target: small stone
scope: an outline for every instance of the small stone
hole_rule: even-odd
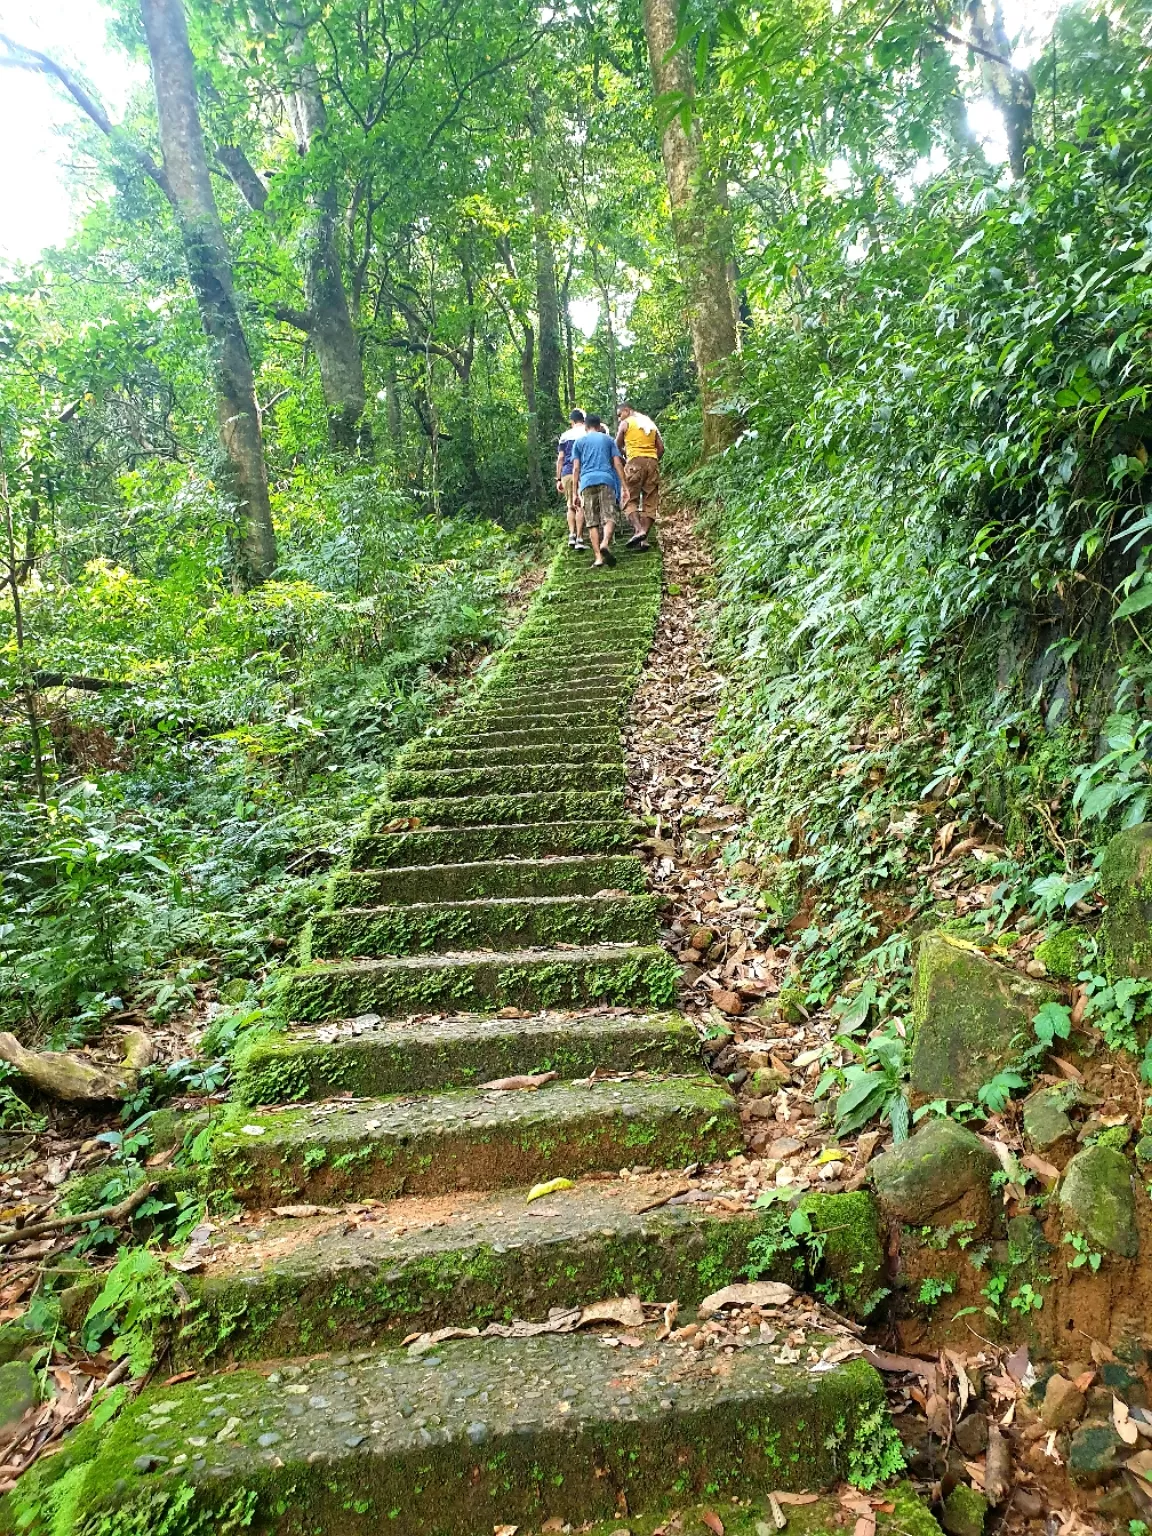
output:
[[[983,1454],[988,1445],[988,1425],[986,1416],[981,1413],[970,1413],[957,1424],[954,1433],[955,1442],[966,1457],[974,1458]]]
[[[706,927],[700,927],[693,931],[689,936],[690,947],[698,951],[701,955],[706,954],[713,944],[715,937],[714,931]]]
[[[964,1200],[979,1225],[986,1224],[991,1212],[990,1176],[999,1166],[996,1156],[980,1138],[950,1119],[934,1116],[911,1137],[875,1159],[870,1166],[870,1175],[885,1213],[916,1225],[927,1221],[939,1211]]]
[[[488,1426],[484,1422],[477,1421],[470,1424],[467,1429],[467,1436],[470,1442],[475,1445],[480,1445],[486,1442],[489,1436]]]
[[[785,1074],[774,1068],[761,1066],[753,1072],[749,1087],[753,1096],[757,1098],[767,1097],[776,1093],[785,1085],[786,1079]]]
[[[1050,1377],[1046,1385],[1044,1398],[1040,1411],[1040,1418],[1048,1429],[1059,1429],[1080,1418],[1084,1411],[1086,1400],[1083,1392],[1061,1374],[1057,1373]]]
[[[1059,1198],[1065,1225],[1083,1234],[1094,1247],[1127,1258],[1135,1258],[1140,1248],[1132,1183],[1132,1167],[1125,1155],[1116,1149],[1096,1144],[1077,1154],[1066,1167]]]
[[[726,990],[717,990],[711,994],[713,1003],[724,1013],[734,1016],[738,1016],[744,1012],[745,1005],[739,994]]]
[[[1024,1519],[1037,1519],[1044,1513],[1045,1505],[1043,1500],[1036,1494],[1022,1487],[1019,1487],[1014,1491],[1011,1508]]]
[[[270,1431],[260,1435],[257,1440],[258,1447],[266,1449],[272,1447],[281,1441],[282,1437],[278,1432]]]
[[[698,966],[693,963],[682,965],[681,973],[681,977],[683,984],[690,987],[695,985],[700,979],[702,972]]]
[[[1025,969],[1028,976],[1034,978],[1041,978],[1048,975],[1047,967],[1041,960],[1033,958],[1027,962]]]
[[[364,1442],[366,1436],[361,1433],[347,1434],[342,1438],[342,1442],[346,1447],[354,1449]]]
[[[1088,1423],[1081,1426],[1073,1436],[1068,1455],[1068,1472],[1074,1482],[1087,1487],[1097,1486],[1111,1478],[1120,1468],[1120,1463],[1129,1450],[1111,1423]]]
[[[768,1154],[770,1158],[782,1160],[792,1154],[800,1150],[803,1144],[794,1137],[784,1136],[773,1141],[768,1148]]]
[[[168,1459],[154,1454],[142,1454],[133,1460],[133,1469],[137,1472],[143,1474],[153,1471],[166,1464]]]
[[[959,1483],[944,1501],[941,1514],[941,1524],[949,1536],[982,1536],[989,1503],[983,1495],[967,1484]]]

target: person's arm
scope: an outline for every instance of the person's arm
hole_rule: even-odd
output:
[[[625,440],[627,428],[627,422],[625,421],[619,425],[615,440],[617,446],[623,454],[625,445]]]
[[[661,433],[657,427],[655,437],[655,441],[656,455],[658,460],[664,456],[665,446]]]
[[[563,490],[562,480],[563,472],[563,450],[558,450],[555,467],[556,483],[556,488],[558,492]]]
[[[624,470],[624,465],[623,461],[619,455],[614,455],[612,461],[617,474],[623,482]]]

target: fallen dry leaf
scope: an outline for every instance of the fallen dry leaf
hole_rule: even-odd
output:
[[[795,1293],[791,1287],[781,1282],[760,1281],[727,1286],[707,1297],[698,1306],[698,1317],[708,1318],[727,1306],[780,1306],[791,1300]]]
[[[557,1079],[558,1074],[555,1070],[544,1073],[512,1076],[489,1081],[480,1085],[483,1089],[495,1091],[537,1090],[547,1083]]]
[[[703,1510],[700,1517],[702,1522],[717,1536],[724,1536],[725,1528],[723,1523],[719,1516],[710,1510]]]
[[[1112,1417],[1114,1428],[1126,1445],[1133,1446],[1138,1442],[1138,1431],[1136,1425],[1131,1421],[1127,1404],[1117,1397],[1113,1395],[1112,1404]]]
[[[775,1491],[772,1496],[782,1505],[794,1505],[798,1506],[811,1504],[819,1501],[820,1495],[815,1493],[799,1493]]]
[[[643,1305],[637,1295],[620,1298],[608,1298],[589,1304],[581,1309],[579,1323],[581,1327],[590,1323],[607,1321],[616,1323],[624,1327],[638,1327],[643,1325],[644,1320]]]

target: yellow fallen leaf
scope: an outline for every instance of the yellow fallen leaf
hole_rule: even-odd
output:
[[[566,1178],[557,1178],[550,1181],[532,1186],[526,1198],[526,1204],[558,1191],[573,1188],[575,1182]]]
[[[843,1161],[846,1155],[842,1148],[834,1147],[828,1147],[822,1151],[816,1161],[818,1165],[822,1165],[836,1161]]]

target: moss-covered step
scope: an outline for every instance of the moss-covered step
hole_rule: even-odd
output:
[[[674,999],[680,970],[665,951],[654,947],[600,945],[560,950],[526,950],[503,953],[434,954],[384,959],[335,962],[320,961],[286,974],[280,986],[280,1003],[287,1018],[306,1022],[352,1017],[374,1011],[388,1018],[420,1013],[492,1010],[508,1006],[535,1009],[602,1004],[667,1007]]]
[[[396,758],[396,767],[405,769],[514,767],[519,764],[532,765],[550,765],[561,761],[566,765],[597,764],[618,758],[620,749],[614,732],[607,742],[600,740],[585,742],[558,739],[549,743],[503,747],[492,747],[449,745],[439,742],[422,742]]]
[[[458,722],[458,729],[452,732],[431,732],[423,739],[430,745],[448,743],[461,748],[486,747],[512,747],[546,745],[562,749],[566,742],[603,743],[609,747],[608,756],[621,748],[620,721],[614,719],[597,721],[579,728],[553,720],[545,724],[497,731],[489,729],[477,731],[465,719]]]
[[[683,1076],[550,1084],[538,1091],[489,1092],[467,1088],[405,1099],[366,1100],[348,1108],[337,1103],[262,1111],[240,1108],[228,1111],[212,1142],[212,1178],[223,1182],[243,1205],[264,1207],[298,1200],[325,1203],[412,1194],[437,1195],[457,1189],[501,1189],[643,1163],[651,1167],[678,1167],[723,1156],[741,1145],[740,1123],[732,1093],[707,1079]]]
[[[641,663],[630,649],[611,656],[595,655],[588,658],[571,659],[528,651],[523,656],[506,653],[504,660],[481,679],[484,686],[497,679],[516,677],[523,679],[555,680],[570,683],[607,677],[626,678],[639,670]]]
[[[110,1423],[87,1425],[19,1482],[1,1507],[0,1529],[36,1536],[169,1531],[189,1536],[251,1528],[272,1536],[342,1536],[395,1529],[409,1536],[473,1536],[507,1523],[538,1529],[547,1518],[575,1524],[620,1516],[618,1512],[681,1508],[697,1497],[726,1502],[774,1489],[823,1489],[853,1477],[874,1479],[878,1465],[899,1465],[881,1377],[860,1359],[816,1373],[805,1364],[780,1365],[769,1345],[756,1343],[725,1358],[719,1371],[711,1358],[669,1342],[630,1352],[627,1361],[594,1336],[545,1336],[527,1339],[463,1339],[417,1358],[393,1348],[295,1362],[145,1390]]]
[[[372,832],[397,820],[414,820],[421,825],[444,828],[489,826],[496,823],[519,824],[582,820],[589,821],[621,818],[624,811],[623,785],[599,790],[553,790],[518,794],[447,797],[418,797],[397,801],[380,801],[368,811],[366,831]]]
[[[623,786],[625,779],[623,763],[619,761],[572,763],[561,760],[544,764],[487,765],[480,767],[441,766],[428,768],[407,766],[391,770],[387,777],[387,792],[393,801],[426,797],[451,797],[467,795],[517,794],[532,791],[577,788],[588,790]]]
[[[355,867],[368,868],[439,864],[582,854],[603,854],[635,847],[642,835],[635,822],[620,817],[547,822],[536,824],[502,823],[453,829],[424,828],[378,833],[361,832],[354,837],[349,859]]]
[[[221,1229],[219,1245],[205,1255],[206,1270],[183,1279],[193,1301],[173,1347],[174,1367],[238,1359],[277,1358],[388,1341],[421,1330],[545,1319],[551,1307],[569,1308],[603,1296],[635,1294],[652,1303],[676,1298],[688,1310],[724,1285],[746,1278],[750,1269],[799,1285],[803,1279],[784,1250],[766,1268],[763,1256],[779,1225],[768,1212],[712,1212],[699,1204],[659,1205],[687,1182],[656,1173],[625,1181],[579,1181],[571,1188],[527,1204],[527,1189],[495,1192],[461,1191],[437,1198],[402,1198],[374,1211],[287,1219],[256,1212]],[[859,1211],[871,1235],[858,1261],[847,1248],[831,1249],[818,1278],[842,1309],[857,1267],[869,1266],[872,1288],[884,1261],[875,1209],[866,1193],[811,1196],[804,1203],[814,1230],[838,1232]]]
[[[489,724],[496,729],[507,728],[502,722],[516,720],[527,726],[552,719],[588,723],[616,721],[626,708],[627,701],[621,697],[603,697],[596,699],[569,699],[550,691],[535,693],[527,699],[508,698],[498,695],[478,699],[468,720],[476,729],[486,729]]]
[[[263,1104],[315,1101],[344,1093],[375,1098],[469,1086],[510,1076],[555,1071],[565,1080],[591,1075],[597,1069],[624,1072],[643,1070],[685,1074],[700,1070],[698,1039],[694,1026],[676,1014],[610,1016],[546,1013],[515,1019],[464,1017],[420,1024],[369,1023],[361,1019],[255,1038],[242,1048],[235,1063],[233,1097],[238,1103]]]
[[[517,950],[552,947],[558,944],[622,943],[653,944],[657,941],[657,899],[652,896],[611,897],[551,895],[430,902],[372,907],[345,907],[316,914],[304,939],[304,949],[312,958],[371,957],[480,949]]]
[[[643,895],[645,888],[644,865],[635,855],[579,855],[567,857],[473,861],[474,862],[340,871],[330,881],[327,905],[333,908],[440,901],[461,901],[486,897],[500,898],[553,895],[591,895],[611,890]]]

